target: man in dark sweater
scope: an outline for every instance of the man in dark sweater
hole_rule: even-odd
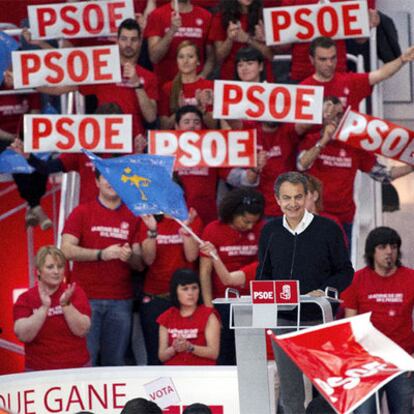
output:
[[[329,219],[311,214],[305,208],[305,201],[307,194],[307,179],[299,172],[288,172],[279,176],[275,183],[275,192],[276,200],[284,215],[269,222],[263,228],[259,243],[259,264],[257,272],[257,279],[278,280],[294,279],[299,281],[300,293],[312,296],[325,296],[324,290],[327,286],[343,291],[351,282],[354,271],[352,267],[342,233],[338,225]],[[280,377],[280,401],[284,414],[298,414],[305,413],[304,402],[305,398],[302,373],[284,352],[278,347],[273,344],[277,364]],[[308,325],[314,325],[321,322],[321,315],[312,307],[302,306],[301,320],[306,320]],[[296,325],[296,316],[291,313],[283,315],[278,321],[279,326]],[[276,334],[288,333],[288,329],[276,329]]]

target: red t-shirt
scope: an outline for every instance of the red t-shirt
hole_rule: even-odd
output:
[[[344,106],[346,108],[349,104],[352,109],[358,111],[359,104],[362,100],[370,95],[372,91],[372,87],[369,83],[369,73],[342,73],[336,72],[333,78],[328,82],[319,82],[311,76],[302,81],[301,84],[307,85],[320,86],[324,86],[324,97],[329,96],[335,96],[339,98]]]
[[[259,263],[258,261],[255,261],[243,267],[239,270],[243,272],[244,272],[245,276],[245,284],[244,284],[246,288],[250,289],[250,283],[253,279],[254,281],[256,277],[257,268]]]
[[[187,317],[181,316],[179,309],[173,306],[163,313],[157,319],[157,323],[168,329],[168,346],[171,346],[175,338],[180,335],[186,339],[194,345],[205,346],[207,345],[205,334],[205,330],[209,317],[216,314],[213,308],[209,308],[203,305],[199,305],[192,315]],[[188,352],[179,352],[163,364],[168,365],[216,365],[216,361],[208,358],[203,358]]]
[[[414,351],[414,337],[412,317],[414,302],[414,270],[406,267],[399,267],[393,275],[386,277],[381,276],[369,267],[365,267],[355,273],[352,284],[341,294],[345,308],[357,310],[358,314],[372,312],[371,321],[375,327],[399,345],[411,355]]]
[[[138,243],[138,239],[140,224],[140,219],[134,216],[123,203],[115,210],[108,209],[97,200],[79,206],[74,209],[67,219],[62,234],[70,234],[79,239],[79,246],[92,249],[103,249],[114,244],[128,244]],[[129,299],[133,297],[131,271],[128,263],[117,259],[106,261],[74,261],[72,273],[72,280],[77,282],[83,287],[89,299]]]
[[[310,76],[314,73],[314,68],[309,58],[309,48],[310,42],[303,43],[294,43],[292,46],[291,77],[293,80],[300,81]],[[346,51],[346,45],[344,40],[336,40],[337,52],[337,72],[347,72]],[[283,7],[306,5],[315,4],[319,3],[319,0],[283,0],[282,8]],[[348,0],[330,0],[333,2],[342,2]]]
[[[197,106],[196,94],[197,90],[211,90],[213,93],[214,86],[214,82],[200,77],[197,81],[190,83],[186,83],[182,85],[182,93],[185,105],[192,105]],[[170,108],[170,99],[172,88],[172,81],[169,81],[162,86],[160,103],[159,108],[159,116],[168,116],[172,115]],[[207,107],[207,111],[212,112],[212,105],[209,107]]]
[[[156,295],[159,294],[164,294],[169,292],[169,284],[174,271],[181,268],[195,269],[196,263],[191,263],[186,260],[183,245],[183,239],[179,232],[180,226],[175,220],[165,217],[157,225],[157,229],[158,235],[156,241],[156,257],[153,263],[149,267],[145,277],[144,288],[144,293]],[[201,219],[197,215],[190,227],[198,235],[200,235],[203,227]],[[141,243],[147,238],[147,227],[143,224],[140,230],[139,239]]]
[[[119,83],[117,84],[100,84],[81,86],[79,87],[79,91],[85,95],[91,94],[96,95],[99,105],[106,103],[115,103],[119,105],[125,114],[132,114],[132,124],[133,136],[144,132],[142,113],[135,89],[128,86],[128,83]],[[136,72],[145,91],[150,99],[158,101],[158,84],[157,77],[151,72],[137,64],[136,67]]]
[[[353,221],[355,210],[355,204],[353,198],[353,193],[355,176],[358,170],[365,172],[370,172],[375,164],[376,160],[375,156],[365,151],[354,148],[339,141],[332,140],[322,151],[307,172],[321,180],[323,184],[323,197],[324,211],[337,217],[341,223],[349,223]],[[307,134],[304,140],[300,145],[300,152],[311,148],[320,140],[320,133]]]
[[[86,344],[86,338],[77,336],[72,333],[66,321],[61,307],[59,303],[60,297],[66,289],[67,285],[62,283],[59,288],[51,297],[51,303],[46,320],[35,338],[30,342],[25,343],[25,368],[32,370],[43,370],[54,369],[75,368],[84,366],[90,359]],[[14,321],[23,318],[31,317],[34,311],[42,306],[41,300],[39,294],[38,286],[35,286],[19,296],[13,308],[13,313]],[[77,285],[71,299],[72,305],[81,313],[90,317],[91,313],[90,306],[84,291]]]
[[[257,260],[258,244],[259,236],[264,222],[258,222],[251,231],[241,232],[236,230],[216,219],[206,227],[203,233],[202,240],[209,241],[215,246],[222,261],[230,272],[237,270]],[[217,298],[221,298],[225,296],[225,291],[228,286],[224,285],[213,269],[212,274],[213,299]],[[246,285],[239,289],[241,294],[245,295],[250,293],[250,286]]]
[[[228,80],[234,80],[236,71],[235,65],[236,55],[239,49],[249,46],[245,43],[234,41],[229,54],[224,61],[221,66],[219,79]],[[219,12],[214,15],[212,19],[209,35],[209,40],[212,42],[221,41],[225,41],[227,37],[227,28],[224,28],[222,24],[222,14]],[[275,81],[272,71],[271,63],[265,58],[265,68],[267,77],[267,81],[271,82]],[[242,29],[246,32],[248,31],[248,14],[242,14],[240,18],[240,24]]]
[[[219,0],[191,0],[191,4],[206,8],[210,8],[215,7],[219,4]],[[141,13],[145,10],[147,2],[147,0],[134,0],[135,12],[137,13]],[[171,0],[157,0],[157,5],[160,6],[168,3],[171,4]]]
[[[40,100],[40,96],[38,93],[28,94],[14,94],[12,90],[10,95],[0,95],[0,128],[9,133],[15,134],[18,137],[23,130],[23,118],[24,114],[28,114],[33,110],[40,110],[41,106]],[[2,87],[0,90],[3,91],[8,90]]]
[[[265,198],[265,216],[281,216],[282,212],[274,197],[274,184],[277,177],[281,174],[296,169],[296,153],[298,141],[297,135],[292,124],[281,124],[275,132],[268,132],[263,130],[260,122],[252,121],[243,121],[243,128],[256,128],[257,132],[257,149],[267,151],[267,161],[260,175],[260,180],[258,188]]]
[[[200,53],[200,71],[203,68],[205,59],[204,53],[208,41],[207,37],[211,21],[211,13],[202,7],[194,6],[191,12],[180,14],[182,24],[179,30],[175,34],[166,54],[160,62],[153,65],[155,74],[158,76],[161,85],[174,78],[178,71],[176,61],[177,49],[180,43],[185,40],[189,40],[196,44]],[[148,17],[147,23],[144,34],[146,38],[154,36],[163,38],[171,25],[171,17],[173,10],[170,3],[153,10]]]
[[[217,189],[218,181],[221,177],[224,181],[229,173],[229,169],[223,168],[195,167],[191,168],[187,168],[176,170],[184,189],[187,204],[193,206],[199,215],[205,225],[217,219]]]

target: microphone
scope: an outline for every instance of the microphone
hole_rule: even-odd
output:
[[[260,271],[259,275],[256,275],[256,280],[263,280],[263,273],[265,264],[269,251],[270,245],[274,235],[274,233],[272,233],[269,238],[266,247],[265,254],[264,254],[262,262],[260,263],[261,265]]]
[[[392,261],[390,257],[387,257],[386,259],[387,267],[390,267],[388,268],[392,267]]]

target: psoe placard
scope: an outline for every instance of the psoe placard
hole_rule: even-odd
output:
[[[121,78],[119,49],[117,45],[90,47],[80,48],[71,48],[25,51],[18,51],[12,52],[12,60],[15,89],[26,88],[34,88],[42,86],[56,86],[121,82]]]
[[[107,152],[114,153],[132,153],[132,124],[131,115],[24,115],[24,152],[79,152],[83,149],[99,153],[103,153]]]

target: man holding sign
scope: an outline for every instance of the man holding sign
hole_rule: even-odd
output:
[[[335,216],[343,226],[351,245],[352,225],[356,207],[353,198],[355,176],[358,171],[365,172],[378,181],[390,181],[403,176],[411,172],[413,167],[407,166],[395,166],[389,169],[378,163],[374,155],[362,149],[353,147],[338,140],[332,140],[334,132],[343,113],[343,107],[337,97],[326,97],[324,104],[324,126],[321,132],[307,134],[300,145],[297,166],[299,170],[308,172],[322,181],[324,186],[324,211]]]
[[[400,57],[384,65],[378,69],[367,73],[341,73],[337,72],[337,50],[335,42],[330,37],[318,37],[311,42],[309,49],[310,59],[316,72],[312,75],[300,83],[304,85],[324,86],[324,96],[337,96],[341,101],[344,107],[350,106],[357,111],[359,103],[365,98],[371,94],[373,86],[391,77],[401,69],[405,64],[414,60],[414,46],[409,47]]]
[[[62,94],[77,90],[84,95],[96,95],[99,105],[112,102],[118,104],[122,109],[124,114],[132,114],[132,119],[133,137],[144,132],[144,122],[151,123],[156,120],[157,112],[158,89],[157,80],[154,74],[137,64],[141,48],[142,39],[140,25],[133,19],[125,19],[118,28],[118,34],[117,41],[119,48],[121,67],[122,65],[122,82],[117,84],[106,83],[83,86],[68,86],[46,87],[38,88],[39,91],[50,94]]]
[[[246,160],[255,159],[255,146],[251,144],[251,140],[248,136],[249,131],[241,131],[246,133],[242,139],[225,142],[219,131],[215,134],[211,130],[211,140],[196,134],[202,132],[203,116],[201,112],[195,105],[185,105],[178,109],[175,115],[175,129],[180,132],[191,131],[197,132],[186,136],[175,136],[168,131],[152,131],[149,140],[149,153],[160,155],[176,155],[176,162],[177,174],[183,186],[186,196],[187,203],[195,209],[206,225],[217,218],[217,188],[220,179],[236,187],[244,186],[248,187],[257,185],[257,174],[249,168],[231,168],[220,166],[224,163],[229,164],[242,158]],[[183,165],[183,158],[189,165]],[[216,163],[221,156],[222,162]],[[223,156],[228,151],[231,155]],[[249,139],[250,145],[246,144]]]

